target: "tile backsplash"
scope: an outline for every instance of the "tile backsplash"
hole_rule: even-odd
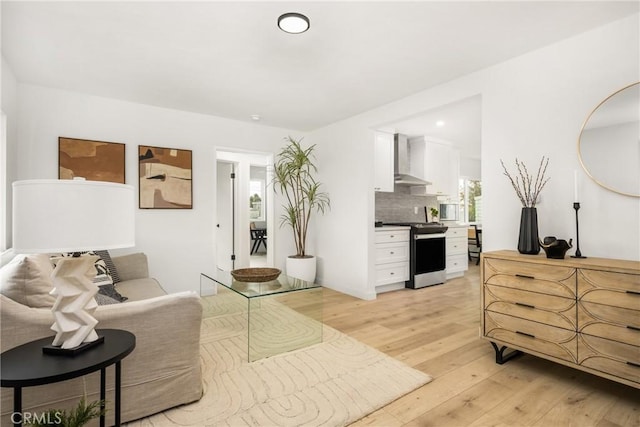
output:
[[[375,192],[375,220],[386,222],[431,222],[431,213],[425,219],[425,205],[428,213],[431,207],[438,208],[438,202],[436,196],[425,196],[411,195],[408,186],[394,186],[394,193],[386,192]],[[414,207],[418,207],[418,214],[414,213]]]

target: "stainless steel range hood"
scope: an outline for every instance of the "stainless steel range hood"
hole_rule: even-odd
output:
[[[394,134],[394,184],[399,185],[413,186],[426,185],[431,185],[432,183],[412,175],[410,169],[410,144],[406,135],[398,134]]]

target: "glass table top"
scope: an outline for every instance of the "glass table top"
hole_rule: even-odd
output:
[[[301,279],[291,277],[281,273],[277,279],[266,282],[244,282],[238,281],[231,276],[230,272],[218,270],[213,273],[201,273],[201,275],[247,298],[253,298],[299,291],[307,289],[321,288],[321,285],[312,282],[308,282]]]

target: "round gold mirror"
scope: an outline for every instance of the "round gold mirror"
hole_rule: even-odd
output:
[[[582,127],[578,141],[578,152],[580,163],[589,177],[602,187],[622,195],[634,197],[640,197],[640,81],[627,86],[615,92],[603,100],[587,117]]]

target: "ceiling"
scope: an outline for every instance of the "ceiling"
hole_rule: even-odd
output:
[[[638,2],[543,2],[293,2],[20,2],[2,1],[2,52],[19,82],[63,89],[158,106],[248,121],[253,114],[261,115],[260,124],[309,131],[368,110],[466,74],[638,12]],[[275,27],[279,14],[292,11],[305,13],[311,20],[311,30],[299,35],[286,34]]]
[[[410,138],[414,137],[427,136],[433,141],[441,140],[459,149],[461,157],[476,159],[480,160],[481,130],[481,94],[447,104],[391,123],[379,129],[395,133],[405,134]]]

